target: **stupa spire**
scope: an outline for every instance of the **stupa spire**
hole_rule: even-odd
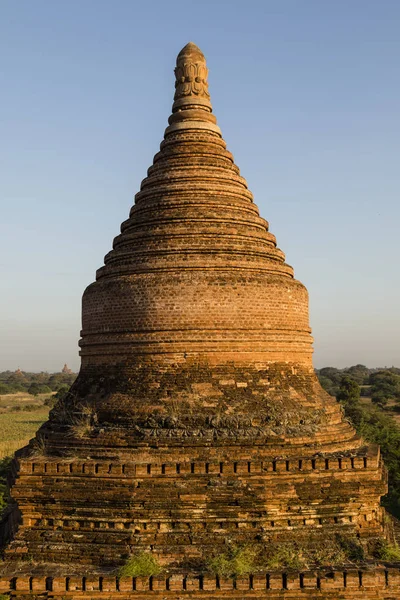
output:
[[[216,119],[212,114],[212,108],[208,86],[208,70],[204,54],[194,42],[189,42],[179,53],[176,60],[175,77],[175,93],[171,116],[169,120],[170,125],[166,130],[165,135],[184,129],[205,129],[216,133],[222,137],[220,129],[216,124]]]

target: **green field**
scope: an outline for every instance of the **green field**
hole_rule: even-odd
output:
[[[14,394],[12,395],[0,396],[0,459],[13,455],[15,451],[27,444],[42,424],[47,420],[48,416],[49,408],[43,405],[44,400],[50,394],[34,397],[28,394]]]

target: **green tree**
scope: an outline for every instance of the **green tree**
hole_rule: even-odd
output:
[[[51,393],[51,389],[46,385],[35,382],[32,382],[28,389],[28,393],[34,396],[37,396],[38,394]]]
[[[335,396],[337,395],[338,391],[338,387],[332,380],[327,377],[326,377],[319,375],[318,377],[321,385],[330,395]]]
[[[346,376],[342,379],[337,396],[338,401],[344,404],[353,404],[358,402],[360,397],[361,390],[359,385],[349,376]]]
[[[332,367],[325,367],[321,369],[320,369],[318,375],[319,373],[319,376],[325,377],[329,379],[335,384],[339,385],[341,380],[343,376],[343,374],[339,369]]]
[[[58,391],[61,386],[66,385],[71,386],[73,382],[74,382],[76,378],[76,374],[74,373],[68,374],[70,373],[55,373],[50,376],[48,382],[49,387],[54,391]]]
[[[371,387],[371,397],[373,402],[381,405],[385,405],[390,400],[400,401],[400,375],[394,373],[388,370],[381,370],[371,374],[369,380]]]
[[[364,384],[368,383],[369,375],[370,375],[370,371],[366,366],[361,364],[357,364],[348,368],[344,370],[345,375],[350,377],[360,386]]]
[[[354,386],[355,382],[351,380],[353,385],[344,382],[341,395],[343,408],[347,417],[351,420],[359,435],[368,442],[377,444],[380,446],[383,459],[389,473],[389,490],[387,495],[382,498],[382,504],[399,519],[400,515],[400,430],[391,416],[384,413],[378,406],[364,405],[360,403],[357,397],[357,390]]]

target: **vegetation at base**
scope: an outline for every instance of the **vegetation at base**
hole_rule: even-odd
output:
[[[400,429],[391,415],[392,413],[385,407],[389,399],[397,403],[400,399],[397,395],[397,377],[400,381],[399,368],[369,370],[361,365],[340,371],[330,367],[319,370],[317,374],[323,387],[329,392],[334,388],[336,397],[342,404],[345,414],[353,424],[357,431],[367,442],[375,443],[380,446],[383,459],[389,474],[389,490],[387,495],[382,498],[382,503],[395,517],[400,518]],[[369,393],[375,394],[372,398],[372,404],[363,402],[362,388],[357,381],[369,382]],[[362,380],[362,372],[366,375]],[[384,396],[387,401],[381,401]]]
[[[125,564],[118,571],[118,577],[148,577],[157,575],[161,572],[161,568],[156,558],[152,554],[145,552],[141,552],[129,558]]]
[[[284,568],[296,570],[296,569],[316,567],[326,567],[335,565],[355,563],[359,564],[366,559],[364,548],[356,536],[336,535],[327,539],[323,539],[319,536],[310,536],[305,540],[288,542],[284,542],[266,549],[263,567],[264,566],[268,569],[279,569]]]
[[[9,595],[1,594],[0,595],[0,600],[10,600],[10,596]]]
[[[328,567],[335,565],[358,564],[363,562],[366,558],[365,551],[358,539],[354,536],[345,536],[337,535],[333,538],[325,539],[315,536],[309,536],[305,539],[268,545],[261,544],[255,544],[251,546],[239,546],[233,545],[224,552],[205,558],[203,567],[205,571],[225,578],[232,577],[238,577],[268,570],[279,570],[283,569],[296,570],[307,568]]]
[[[215,556],[209,559],[206,563],[206,570],[221,577],[243,576],[255,572],[256,568],[257,551],[253,548],[247,547],[232,546],[224,553]]]
[[[389,544],[386,540],[382,539],[377,542],[374,549],[373,556],[377,558],[385,561],[396,562],[400,561],[400,547]]]
[[[265,565],[267,569],[275,570],[283,568],[297,570],[303,568],[307,562],[304,548],[294,542],[282,543],[274,547],[272,551],[266,553],[266,558]]]

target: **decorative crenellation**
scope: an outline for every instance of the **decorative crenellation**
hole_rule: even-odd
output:
[[[196,532],[200,531],[214,533],[241,530],[259,531],[274,530],[285,530],[289,528],[318,527],[328,526],[358,524],[360,528],[378,516],[373,513],[357,514],[358,515],[337,514],[333,516],[315,517],[315,515],[303,516],[294,515],[289,519],[278,518],[274,520],[262,518],[256,521],[232,520],[215,517],[207,521],[186,521],[182,520],[178,521],[168,520],[162,521],[152,520],[122,521],[93,520],[74,518],[63,519],[59,518],[40,518],[24,517],[23,526],[39,528],[60,528],[73,531],[83,530],[88,531],[100,530],[119,531],[125,530],[139,532]]]
[[[299,598],[294,593],[301,593],[302,598],[315,598],[315,592],[324,593],[324,598],[338,599],[337,593],[341,593],[340,598],[344,600],[356,598],[370,598],[374,600],[394,599],[400,591],[400,571],[396,568],[380,568],[367,570],[350,568],[341,570],[330,570],[295,572],[273,572],[234,578],[222,578],[211,575],[192,576],[188,575],[164,575],[149,577],[125,577],[107,576],[27,577],[23,576],[11,577],[0,577],[0,592],[11,593],[12,598],[28,598],[40,592],[42,598],[58,598],[58,594],[67,593],[67,598],[74,598],[74,592],[97,592],[97,595],[115,593],[112,598],[124,598],[136,597],[145,592],[162,593],[163,597],[176,598],[177,593],[190,597],[206,597],[210,593],[223,596],[228,593],[230,598],[254,597],[254,592],[262,592],[273,598]],[[396,596],[387,596],[391,593]]]
[[[228,475],[253,475],[294,473],[334,471],[376,469],[379,464],[379,457],[373,456],[356,456],[303,458],[295,459],[280,459],[263,461],[202,462],[204,461],[188,462],[158,463],[120,463],[89,461],[79,461],[64,462],[32,460],[19,460],[19,473],[26,475],[51,475],[58,474],[78,476],[121,477],[137,477],[144,478],[154,476],[199,475],[221,474]]]

